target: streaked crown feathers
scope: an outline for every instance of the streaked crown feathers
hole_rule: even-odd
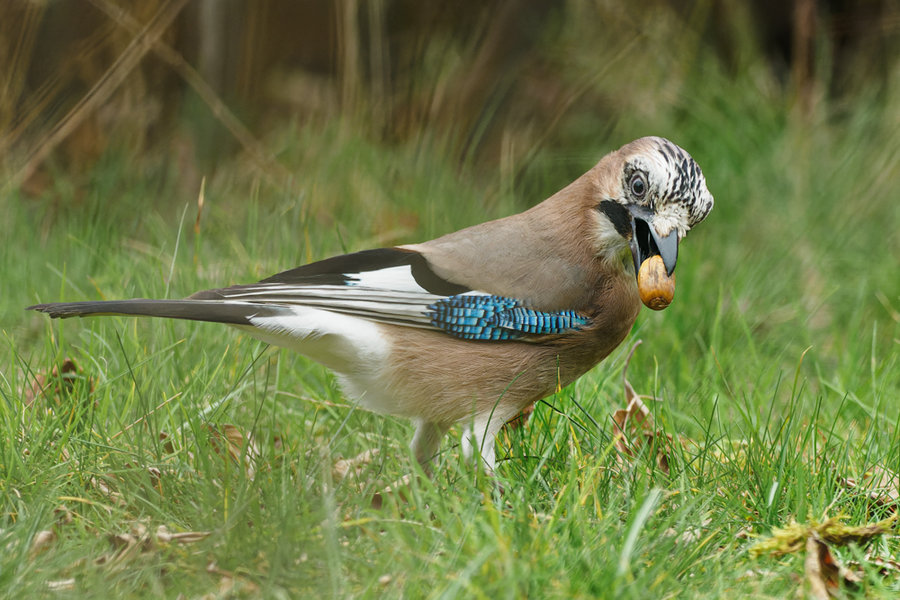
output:
[[[687,152],[667,139],[656,137],[647,137],[638,139],[622,148],[625,158],[625,173],[640,171],[646,174],[649,190],[638,203],[645,205],[657,214],[656,225],[663,236],[677,226],[680,236],[705,219],[713,207],[714,199],[707,187],[705,178],[699,166]],[[629,186],[627,175],[623,180],[623,187]],[[628,189],[623,189],[624,198],[629,197]]]

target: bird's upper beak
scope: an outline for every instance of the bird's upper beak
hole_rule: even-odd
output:
[[[663,262],[666,272],[669,277],[673,275],[677,261],[678,245],[678,238],[677,229],[673,229],[669,234],[663,237],[658,234],[653,223],[654,212],[644,207],[632,204],[628,209],[632,216],[632,236],[630,245],[635,267],[635,272],[637,276],[644,261],[654,255],[659,255]]]

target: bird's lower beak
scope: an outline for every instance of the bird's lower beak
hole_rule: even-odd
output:
[[[677,229],[663,237],[658,235],[652,223],[652,213],[642,207],[633,207],[632,212],[632,236],[630,247],[633,257],[640,296],[644,304],[657,311],[667,307],[673,299],[675,283],[674,272],[677,260],[678,242]]]

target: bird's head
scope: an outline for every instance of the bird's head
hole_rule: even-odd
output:
[[[593,207],[595,224],[594,241],[598,256],[618,261],[627,248],[631,252],[642,300],[653,309],[666,308],[674,292],[674,277],[679,243],[689,230],[703,220],[712,209],[714,201],[699,166],[686,151],[664,138],[646,137],[631,142],[608,156],[597,165],[598,173],[595,201],[599,200]],[[668,292],[655,293],[657,286],[670,288]],[[658,298],[651,302],[647,298]]]

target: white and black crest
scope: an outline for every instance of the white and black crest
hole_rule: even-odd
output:
[[[705,179],[699,166],[693,158],[682,148],[663,138],[654,138],[656,143],[659,154],[666,162],[666,171],[669,176],[659,191],[658,201],[660,204],[675,203],[685,204],[688,209],[689,221],[691,227],[702,221],[713,208],[713,198],[707,188]]]
[[[623,195],[633,203],[646,207],[656,214],[655,225],[660,234],[665,235],[674,228],[682,235],[706,218],[713,206],[714,200],[707,188],[704,176],[699,166],[687,152],[667,139],[656,137],[638,139],[640,150],[626,159],[623,181]],[[635,174],[646,183],[648,189],[638,198],[631,187],[635,181]]]

